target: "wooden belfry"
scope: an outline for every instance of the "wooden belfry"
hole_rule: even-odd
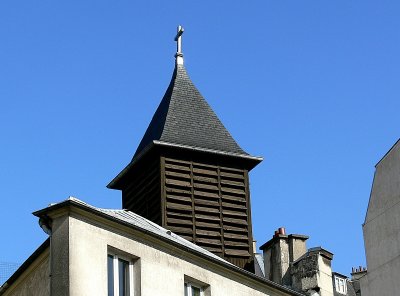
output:
[[[251,156],[241,149],[190,80],[183,65],[183,55],[181,51],[181,40],[183,28],[179,26],[176,38],[177,44],[176,63],[171,82],[146,131],[130,163],[109,183],[108,188],[122,190],[122,206],[168,229],[190,241],[222,257],[241,268],[252,271],[253,252],[249,186],[248,172],[260,162],[263,158]]]

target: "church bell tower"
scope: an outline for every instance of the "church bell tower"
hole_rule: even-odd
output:
[[[107,188],[122,190],[122,206],[162,226],[240,267],[251,271],[253,258],[252,229],[248,172],[262,161],[262,157],[254,157],[242,150],[223,125],[217,116],[191,81],[183,64],[182,43],[183,28],[179,26],[175,40],[177,44],[176,62],[171,81],[131,161],[110,183]]]

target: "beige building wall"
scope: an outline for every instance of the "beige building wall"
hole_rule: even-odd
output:
[[[364,240],[367,262],[368,271],[366,276],[361,279],[361,291],[363,296],[389,296],[398,295],[400,290],[400,183],[400,142],[399,141],[377,165],[368,208],[365,222],[363,226]]]
[[[136,276],[137,295],[146,296],[162,295],[167,296],[175,296],[184,295],[184,281],[186,276],[204,284],[208,287],[206,295],[219,296],[227,295],[232,296],[247,295],[251,296],[272,295],[291,295],[247,277],[228,270],[208,260],[204,260],[164,242],[157,241],[149,236],[145,237],[142,233],[126,227],[121,226],[118,230],[100,223],[85,223],[82,217],[75,216],[68,218],[69,230],[68,229],[69,245],[63,245],[69,250],[61,253],[68,254],[70,264],[69,275],[69,292],[59,290],[57,295],[70,295],[74,296],[91,295],[107,295],[107,252],[115,252],[132,258],[136,267]]]
[[[323,296],[333,296],[333,295],[332,272],[330,260],[327,259],[320,255],[319,257],[318,255],[318,261],[319,271],[317,275],[318,286],[320,287],[320,295]]]
[[[3,296],[46,296],[50,295],[50,279],[49,275],[50,271],[49,262],[49,249],[46,249],[19,277],[12,285],[5,290]]]

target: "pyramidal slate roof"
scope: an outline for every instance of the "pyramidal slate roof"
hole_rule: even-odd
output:
[[[176,64],[172,79],[166,92],[151,121],[134,155],[133,160],[152,144],[164,144],[189,148],[195,148],[198,150],[220,152],[237,156],[249,156],[236,142],[194,85],[187,74],[185,67],[181,64]]]
[[[165,146],[201,152],[205,152],[238,158],[243,160],[247,163],[249,171],[264,159],[262,157],[254,156],[248,154],[240,147],[230,134],[190,79],[183,64],[183,54],[177,53],[175,67],[171,81],[131,161],[106,187],[113,189],[119,189],[118,184],[125,175],[135,164],[139,159],[155,146]]]

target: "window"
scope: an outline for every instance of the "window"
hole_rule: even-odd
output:
[[[108,284],[108,296],[134,296],[133,275],[133,263],[125,258],[122,258],[117,255],[109,254],[107,258]]]
[[[184,287],[184,295],[187,296],[204,296],[203,289],[200,287],[194,284],[189,282],[185,282]]]
[[[335,288],[338,293],[343,294],[347,294],[347,290],[346,279],[335,276]]]

